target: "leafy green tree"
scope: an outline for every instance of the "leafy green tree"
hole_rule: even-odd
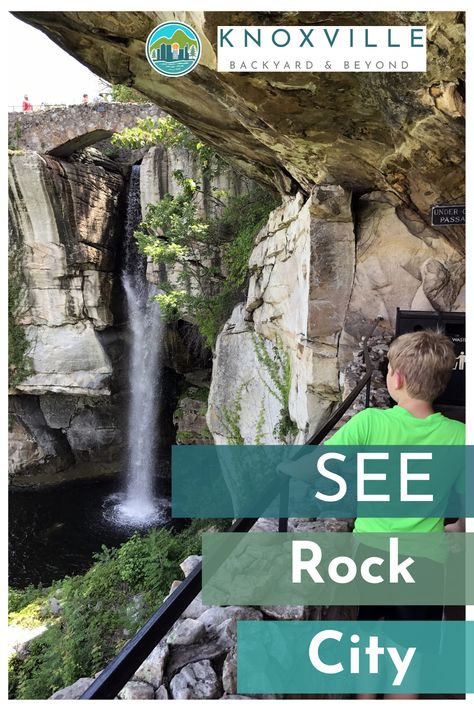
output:
[[[135,89],[121,84],[114,84],[110,86],[112,99],[114,102],[127,103],[149,103],[150,99]]]
[[[173,173],[181,189],[177,195],[166,194],[158,203],[149,205],[145,217],[135,234],[139,249],[153,261],[167,267],[168,278],[159,284],[162,293],[157,296],[165,320],[184,319],[196,323],[207,345],[213,347],[219,331],[235,304],[244,297],[248,274],[248,261],[255,235],[265,223],[269,213],[278,203],[277,196],[261,186],[251,186],[245,194],[234,196],[212,184],[215,177],[231,168],[211,147],[202,142],[187,128],[170,116],[140,119],[136,126],[112,137],[112,143],[132,149],[159,144],[171,149],[177,147],[184,148],[196,157],[201,170],[202,184],[178,170]],[[202,204],[207,206],[207,220],[203,218]]]
[[[210,146],[205,144],[199,139],[185,126],[171,116],[167,115],[158,118],[150,117],[139,119],[134,127],[124,129],[121,133],[117,133],[112,136],[111,142],[124,148],[136,149],[161,144],[168,148],[182,147],[188,150],[196,155],[203,170],[209,179],[230,167]]]
[[[255,235],[265,223],[269,212],[276,204],[275,198],[261,187],[243,195],[229,197],[225,204],[214,191],[207,197],[219,205],[222,214],[207,222],[203,222],[198,213],[197,195],[203,192],[195,180],[177,174],[182,190],[177,196],[166,195],[159,203],[149,206],[144,220],[135,234],[140,250],[155,262],[168,265],[174,277],[159,285],[163,292],[156,297],[160,304],[165,321],[184,318],[196,323],[207,344],[213,347],[219,331],[235,304],[245,297],[245,289],[248,277],[248,262]]]

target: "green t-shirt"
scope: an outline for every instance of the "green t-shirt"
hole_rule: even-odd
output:
[[[465,445],[465,424],[448,418],[438,412],[422,419],[414,416],[404,408],[397,405],[390,409],[367,408],[356,414],[331,437],[323,444],[328,445],[394,445],[399,446],[422,445]],[[357,518],[354,531],[360,533],[379,532],[439,532],[444,530],[444,519],[440,518]]]

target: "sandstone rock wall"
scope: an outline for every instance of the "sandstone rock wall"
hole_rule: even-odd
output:
[[[10,248],[19,256],[10,280],[20,286],[21,295],[14,320],[23,328],[29,346],[25,356],[29,371],[14,387],[11,398],[10,470],[15,483],[25,485],[118,471],[122,467],[127,393],[125,314],[124,299],[119,279],[126,194],[124,176],[127,170],[93,150],[75,154],[67,161],[31,152],[13,152],[10,158]],[[164,355],[168,381],[163,406],[170,421],[161,428],[173,439],[170,407],[177,381],[181,383],[180,413],[175,419],[179,441],[190,441],[190,436],[211,440],[204,417],[210,378],[209,350],[203,347],[194,325],[182,321],[166,328]],[[148,204],[180,190],[172,171],[179,170],[200,182],[204,192],[199,198],[199,209],[204,219],[214,216],[217,208],[208,197],[209,185],[195,157],[188,150],[156,147],[145,153],[141,170],[141,199],[144,213]],[[252,182],[228,169],[212,183],[234,194],[247,190]],[[149,279],[156,281],[164,277],[157,267],[149,265]],[[186,392],[197,383],[201,401]]]
[[[21,274],[12,275],[24,280],[25,290],[19,319],[25,328],[30,345],[28,356],[32,361],[32,373],[16,387],[24,393],[58,392],[91,395],[108,393],[111,364],[95,332],[112,324],[110,304],[117,238],[119,201],[124,181],[119,173],[111,174],[98,167],[66,163],[43,157],[36,153],[27,153],[10,157],[10,223],[12,239],[22,252]]]
[[[117,454],[120,449],[120,419],[111,389],[113,370],[110,348],[106,347],[113,322],[111,306],[117,248],[120,242],[120,214],[124,180],[119,170],[110,171],[99,165],[63,162],[32,152],[11,154],[9,177],[10,199],[10,246],[20,257],[10,278],[21,285],[21,299],[15,318],[23,328],[29,345],[26,354],[28,373],[14,388],[11,407],[14,423],[11,440],[11,474],[24,484],[41,474],[41,481],[54,480],[54,474],[80,462],[97,461],[95,473],[115,467]]]
[[[393,335],[397,309],[464,311],[464,260],[450,242],[428,227],[391,193],[372,192],[352,199],[350,193],[338,186],[322,186],[314,189],[308,200],[299,194],[272,212],[269,220],[258,236],[249,262],[251,273],[247,301],[234,309],[217,342],[207,417],[209,427],[217,443],[228,442],[225,411],[230,406],[235,411],[240,407],[239,426],[245,443],[254,443],[261,407],[265,410],[264,442],[278,442],[273,429],[281,416],[282,403],[268,389],[269,376],[257,359],[253,340],[256,334],[264,335],[269,354],[279,339],[290,359],[291,385],[286,408],[298,431],[292,442],[301,443],[320,426],[343,395],[344,372],[353,359],[360,338],[368,333],[375,320],[382,317],[378,327]]]
[[[392,193],[373,192],[359,197],[354,206],[357,223],[356,228],[356,265],[352,290],[340,342],[341,363],[345,364],[352,359],[352,351],[362,336],[366,335],[375,319],[382,317],[381,327],[393,333],[395,328],[397,307],[403,310],[440,311],[465,311],[464,283],[465,279],[465,265],[463,257],[453,248],[449,241],[423,223],[414,212],[406,209]]]

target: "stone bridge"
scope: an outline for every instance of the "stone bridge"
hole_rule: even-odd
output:
[[[139,118],[164,115],[156,105],[149,103],[113,103],[104,102],[85,105],[78,105],[27,112],[9,112],[9,147],[17,149],[27,149],[60,157],[65,157],[76,151],[111,137],[113,133],[119,132],[128,127],[133,127]]]

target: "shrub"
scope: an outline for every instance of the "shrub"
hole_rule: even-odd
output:
[[[103,548],[95,557],[95,562],[85,575],[68,577],[48,588],[35,588],[31,586],[24,591],[10,590],[11,622],[18,621],[25,615],[25,607],[30,605],[30,618],[34,608],[42,624],[48,624],[47,630],[29,643],[27,656],[13,655],[9,661],[9,698],[24,699],[45,699],[57,690],[73,683],[80,677],[93,676],[109,662],[161,604],[174,580],[183,576],[179,563],[189,555],[201,552],[201,532],[212,522],[204,520],[194,522],[185,530],[177,534],[167,529],[153,530],[145,535],[136,534],[118,549]],[[48,599],[52,594],[60,601],[60,615],[54,618],[49,611]],[[226,520],[213,520],[212,525],[223,530],[230,525]]]
[[[114,102],[129,103],[149,103],[150,99],[135,89],[121,84],[113,84],[111,87],[111,97]]]

